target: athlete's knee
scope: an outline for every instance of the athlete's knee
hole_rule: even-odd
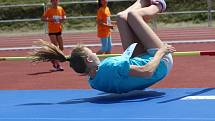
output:
[[[128,20],[134,18],[138,17],[140,15],[136,12],[138,11],[130,11],[128,14]]]
[[[128,19],[132,18],[136,18],[140,17],[143,18],[144,21],[147,17],[149,17],[147,13],[147,11],[135,10],[137,11],[130,11],[128,14]]]
[[[127,12],[121,11],[123,12],[119,12],[117,15],[117,21],[126,20],[127,20]]]

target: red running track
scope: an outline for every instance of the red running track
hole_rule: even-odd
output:
[[[28,61],[0,61],[0,89],[5,90],[10,90],[21,89],[21,90],[38,89],[85,89],[89,88],[86,77],[80,77],[69,68],[68,63],[63,63],[63,66],[66,70],[62,72],[50,72],[51,67],[51,63],[43,63],[33,64]],[[187,87],[185,88],[215,87],[215,77],[214,73],[215,69],[215,56],[206,56],[200,57],[174,57],[174,67],[169,76],[152,87],[157,88],[182,88]],[[164,29],[156,31],[161,39],[166,41],[167,40],[171,41],[178,40],[190,40],[215,39],[215,28],[182,28],[178,29]],[[28,47],[32,45],[32,41],[40,38],[44,39],[48,39],[47,37],[43,37],[43,35],[20,35],[16,36],[1,36],[0,41],[0,48],[17,47]],[[65,45],[75,44],[79,42],[86,44],[98,44],[99,42],[97,38],[95,33],[67,33],[63,35],[64,37]],[[200,44],[175,44],[177,51],[189,51],[198,50],[202,51],[207,50],[215,50],[215,43],[202,43]],[[0,51],[0,56],[26,56],[29,51],[23,50],[15,51]],[[113,33],[113,43],[116,43],[120,42],[119,33]],[[113,53],[121,53],[122,51],[121,46],[113,46]],[[71,50],[66,48],[65,53],[69,54]],[[91,48],[96,51],[98,47]]]

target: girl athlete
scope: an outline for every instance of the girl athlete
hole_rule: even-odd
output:
[[[60,0],[50,0],[51,4],[51,7],[46,10],[41,18],[42,21],[48,22],[48,31],[49,37],[52,43],[60,48],[60,49],[62,52],[64,48],[63,45],[63,40],[61,35],[62,33],[62,23],[66,18],[65,12],[63,8],[62,7],[58,5],[59,1]],[[57,60],[52,60],[54,61],[51,61],[55,70],[58,71],[63,71],[63,68],[62,68]]]
[[[89,79],[88,81],[91,87],[98,90],[110,93],[124,93],[135,90],[141,90],[146,88],[156,83],[166,77],[172,68],[173,62],[171,53],[175,51],[174,47],[170,45],[164,44],[145,22],[142,15],[137,12],[138,11],[133,10],[127,13],[127,21],[121,17],[121,12],[117,17],[117,23],[120,23],[122,18],[126,26],[127,23],[129,26],[127,31],[132,31],[131,35],[139,38],[134,42],[130,40],[130,44],[122,55],[122,56],[111,57],[104,59],[101,63],[97,55],[88,48],[80,45],[74,48],[69,59],[64,56],[62,52],[56,51],[59,53],[54,53],[48,50],[53,49],[53,45],[46,42],[42,41],[41,45],[45,48],[36,52],[32,55],[35,57],[35,61],[41,61],[39,60],[48,61],[52,59],[57,59],[63,62],[65,61],[69,61],[71,66],[75,72],[80,73],[84,75],[88,75]],[[144,12],[153,11],[159,12],[162,10],[161,3],[157,4],[153,4],[148,7],[144,7],[141,9],[145,9]],[[123,45],[126,45],[127,41],[122,40]],[[125,35],[122,32],[120,29],[120,35]]]

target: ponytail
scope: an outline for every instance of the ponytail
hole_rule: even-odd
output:
[[[66,57],[62,51],[57,47],[53,44],[43,40],[39,40],[39,41],[34,42],[34,46],[35,45],[41,48],[37,49],[36,49],[31,53],[32,61],[34,62],[38,62],[40,61],[47,62],[55,60],[57,60],[61,62],[69,61],[71,69],[72,67],[74,71],[78,73],[86,73],[87,67],[86,63],[85,62],[86,57],[87,59],[87,54],[84,50],[84,46],[79,45],[74,49],[73,50],[70,57]]]
[[[53,44],[48,42],[41,39],[38,41],[34,42],[34,45],[41,48],[37,49],[36,49],[31,53],[32,61],[34,62],[38,62],[40,61],[47,62],[55,60],[57,60],[61,62],[70,61],[70,59],[64,55],[64,53],[57,47]]]

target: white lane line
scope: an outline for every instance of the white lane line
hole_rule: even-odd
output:
[[[13,50],[30,50],[40,48],[38,47],[32,46],[30,47],[16,47],[4,48],[0,48],[0,51]],[[93,47],[102,46],[99,44],[84,44],[85,46],[89,47]],[[72,48],[76,47],[76,45],[64,45],[65,48]],[[121,47],[121,43],[114,43],[111,45],[116,46],[120,45]]]
[[[208,96],[188,96],[181,99],[179,100],[215,100],[215,95],[212,95]]]
[[[188,44],[203,43],[214,43],[215,41],[214,39],[209,39],[207,40],[182,40],[168,41],[164,41],[165,43],[176,44]],[[4,48],[0,48],[0,51],[13,50],[30,50],[38,48],[39,47],[30,46],[32,47],[14,47]],[[85,46],[90,47],[97,47],[102,45],[100,44],[84,44]],[[65,48],[73,48],[77,45],[73,44],[75,45],[64,45]],[[121,43],[114,43],[111,45],[116,46],[121,46]]]

